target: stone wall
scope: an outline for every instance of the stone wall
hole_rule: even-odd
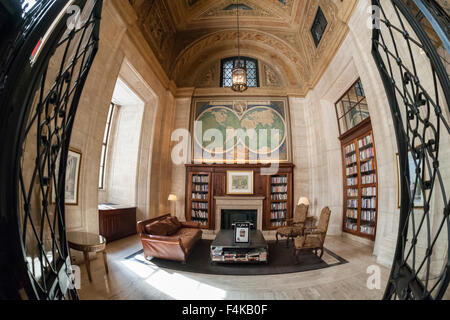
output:
[[[141,47],[135,39],[139,34],[130,30],[137,29],[134,11],[121,8],[123,2],[110,0],[104,2],[99,50],[86,83],[75,122],[71,143],[72,147],[82,151],[83,157],[80,174],[79,205],[68,207],[66,217],[68,230],[85,230],[94,233],[98,233],[98,180],[102,141],[109,107],[117,79],[120,75],[131,89],[138,94],[145,104],[137,164],[136,199],[139,219],[156,216],[170,209],[167,197],[169,192],[171,171],[169,146],[170,140],[170,132],[173,126],[173,115],[174,101],[168,80],[162,76],[160,70],[151,64],[152,58],[151,51]]]

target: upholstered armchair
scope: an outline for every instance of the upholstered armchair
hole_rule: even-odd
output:
[[[294,240],[294,238],[303,235],[303,231],[305,227],[310,220],[315,219],[312,217],[307,217],[308,212],[308,208],[305,204],[301,204],[295,207],[294,216],[292,219],[287,219],[287,226],[283,227],[277,229],[276,236],[276,241],[278,244],[279,237],[283,237],[287,238],[287,246],[289,246],[289,241],[290,239]]]
[[[328,228],[331,212],[330,207],[325,207],[321,212],[318,224],[314,227],[304,229],[304,234],[298,237],[294,241],[294,247],[295,245],[294,254],[298,263],[298,255],[300,251],[305,250],[312,250],[317,256],[319,249],[321,252],[319,257],[322,258],[324,251],[323,247]]]

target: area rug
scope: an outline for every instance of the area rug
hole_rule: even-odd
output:
[[[348,263],[346,260],[325,248],[322,260],[311,252],[305,251],[299,254],[299,264],[296,263],[293,253],[292,243],[288,249],[285,242],[281,241],[277,244],[273,241],[268,241],[269,251],[269,262],[265,264],[212,264],[210,260],[210,246],[213,241],[207,240],[202,240],[197,243],[188,259],[187,263],[183,264],[179,262],[155,258],[151,258],[151,260],[145,260],[143,250],[141,250],[125,258],[125,260],[133,260],[144,264],[178,271],[217,275],[272,275],[301,272],[322,269]]]

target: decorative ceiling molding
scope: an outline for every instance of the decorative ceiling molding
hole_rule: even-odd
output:
[[[176,60],[171,76],[177,83],[185,68],[192,63],[198,62],[201,57],[203,52],[207,49],[209,50],[220,45],[224,42],[230,42],[234,43],[237,39],[237,30],[226,30],[217,32],[202,38],[183,51]],[[309,71],[307,66],[299,55],[297,51],[292,48],[282,40],[270,34],[255,30],[242,30],[240,33],[241,42],[243,47],[245,47],[246,43],[259,43],[271,48],[286,59],[289,64],[293,66],[302,80],[308,78]]]
[[[223,0],[209,9],[209,10],[201,14],[200,18],[223,17],[236,17],[236,1],[230,0]],[[238,4],[240,8],[239,9],[239,13],[241,17],[261,17],[282,18],[279,16],[275,15],[271,12],[262,8],[253,1],[247,0],[240,0]]]
[[[328,66],[348,32],[347,23],[358,1],[351,0],[240,0],[238,2],[253,10],[241,10],[241,44],[248,56],[266,59],[279,73],[281,82],[288,88],[302,92],[309,89],[316,84]],[[126,6],[132,6],[138,18],[136,23],[169,79],[182,86],[205,85],[217,71],[203,64],[208,62],[211,67],[216,61],[211,61],[211,56],[220,59],[224,52],[232,52],[236,47],[237,32],[236,27],[235,9],[223,10],[229,6],[236,5],[236,0],[176,0],[129,0],[124,2]],[[329,23],[318,47],[316,49],[311,33],[311,26],[319,5],[322,9]],[[201,69],[209,75],[202,81],[193,76]]]

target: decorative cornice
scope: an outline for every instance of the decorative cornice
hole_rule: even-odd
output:
[[[307,80],[308,68],[303,62],[303,60],[296,51],[282,40],[271,34],[255,30],[241,30],[241,41],[243,45],[247,42],[255,42],[262,43],[273,48],[276,48],[277,52],[283,55],[290,63],[294,65],[302,78]],[[183,68],[187,65],[205,49],[213,46],[219,44],[224,41],[235,41],[237,38],[237,30],[225,30],[213,33],[201,38],[183,51],[176,59],[174,68],[171,74],[171,77],[176,80],[178,76],[182,73]]]

